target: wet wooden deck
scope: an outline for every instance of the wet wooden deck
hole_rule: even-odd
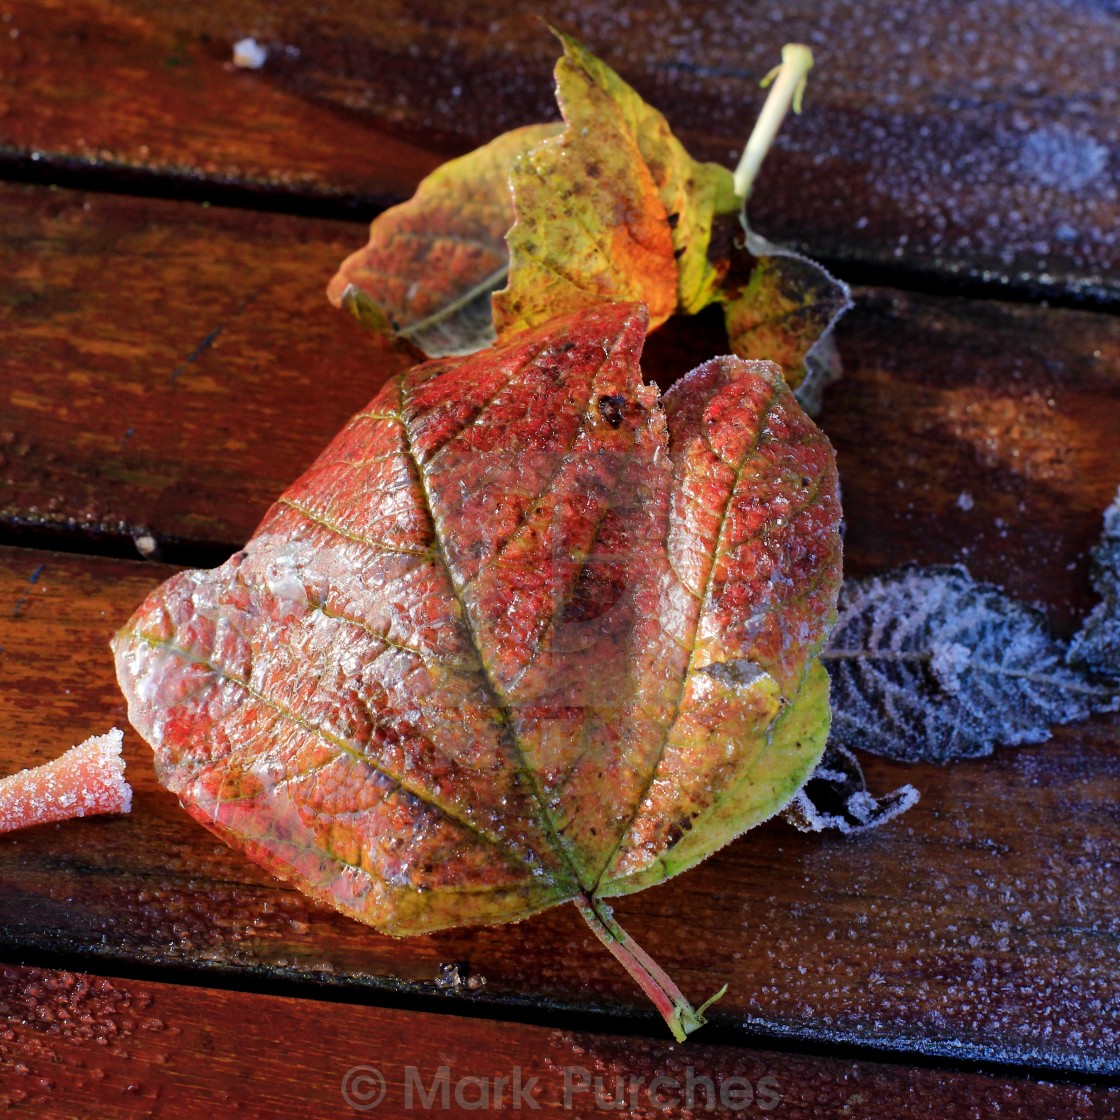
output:
[[[1064,728],[1051,742],[941,769],[868,760],[873,785],[916,784],[923,800],[903,818],[861,839],[809,836],[771,822],[665,886],[619,901],[619,918],[693,997],[730,983],[704,1032],[679,1046],[570,907],[514,925],[394,941],[317,907],[217,843],[154,782],[148,747],[129,729],[124,746],[137,801],[130,817],[53,825],[0,838],[0,1102],[40,1117],[356,1116],[386,1084],[376,1115],[404,1115],[410,1076],[427,1089],[447,1066],[450,1111],[470,1111],[483,1089],[457,1079],[520,1076],[543,1113],[598,1115],[594,1078],[695,1079],[690,1115],[764,1111],[783,1117],[1108,1117],[1120,1104],[1120,869],[1120,717]],[[248,536],[268,505],[401,361],[325,303],[325,283],[378,207],[407,195],[424,172],[504,128],[551,115],[551,36],[511,5],[233,3],[190,7],[140,0],[0,0],[0,772],[33,765],[110,726],[128,727],[106,642],[147,591],[179,566],[219,563]],[[1120,478],[1120,129],[1116,87],[1120,24],[1110,4],[865,4],[710,5],[690,2],[545,10],[624,73],[705,157],[731,162],[762,99],[756,84],[785,40],[807,40],[818,55],[804,117],[791,124],[757,188],[756,222],[765,233],[808,249],[856,285],[857,305],[838,330],[846,378],[829,390],[820,422],[838,449],[847,519],[846,571],[860,575],[909,562],[958,562],[1042,607],[1067,632],[1090,603],[1087,555]],[[720,347],[719,327],[704,318],[652,338],[647,366],[663,383]],[[232,68],[231,44],[250,34],[271,48],[262,70]],[[616,1114],[658,1115],[640,1084]],[[146,535],[159,545],[146,561],[134,543]]]

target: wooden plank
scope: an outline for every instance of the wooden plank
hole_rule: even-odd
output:
[[[708,1045],[695,1038],[682,1046],[643,1038],[569,1032],[515,1024],[108,978],[53,970],[0,966],[0,1103],[46,1119],[213,1116],[214,1108],[249,1119],[295,1115],[314,1120],[371,1112],[393,1116],[430,1111],[463,1117],[481,1109],[546,1115],[646,1117],[664,1112],[687,1118],[775,1111],[791,1120],[886,1116],[896,1120],[933,1116],[950,1120],[994,1113],[1013,1119],[1094,1120],[1115,1115],[1120,1090],[991,1075]]]
[[[635,0],[605,17],[600,4],[568,4],[562,20],[657,104],[700,155],[730,164],[741,147],[763,96],[757,87],[785,41],[808,41],[818,58],[803,119],[789,125],[758,186],[752,209],[760,229],[837,260],[1115,300],[1119,290],[1115,168],[1120,150],[1112,61],[1120,42],[1120,26],[1104,5],[1023,0],[1011,20],[984,5],[965,7],[946,0],[790,2],[768,10]],[[143,0],[5,0],[0,38],[0,143],[8,166],[41,175],[82,167],[119,181],[151,176],[184,187],[374,202],[405,194],[441,154],[466,150],[505,128],[553,115],[549,73],[556,48],[531,12],[491,0],[467,6],[436,0],[400,4],[307,6],[291,0],[214,5],[155,5]],[[230,64],[232,43],[250,33],[272,49],[260,71],[236,71]]]
[[[300,473],[350,415],[364,405],[401,360],[326,303],[322,291],[337,262],[362,239],[358,226],[170,202],[0,186],[0,314],[5,338],[0,373],[0,521],[111,536],[149,532],[164,543],[221,542],[232,549],[248,536],[273,498]],[[1120,321],[1100,314],[865,290],[838,332],[847,378],[828,392],[822,422],[840,452],[851,532],[847,546],[851,570],[965,558],[978,571],[1067,610],[1085,604],[1084,552],[1099,531],[1099,517],[1119,478],[1109,462],[1113,434],[1120,426]],[[675,322],[650,338],[643,365],[662,384],[727,346],[721,327],[711,316]],[[955,505],[965,490],[976,504],[967,516]]]
[[[7,164],[112,170],[118,179],[141,186],[160,178],[185,189],[209,186],[215,198],[231,187],[245,197],[360,196],[368,208],[411,194],[416,182],[442,160],[429,142],[413,143],[387,135],[377,121],[359,119],[340,103],[307,96],[303,89],[287,88],[231,66],[232,44],[250,31],[256,13],[222,5],[192,7],[199,20],[185,27],[167,5],[120,4],[104,0],[80,0],[76,5],[53,0],[6,0],[0,17],[0,149]]]
[[[994,581],[1026,601],[1046,603],[1055,625],[1067,629],[1093,601],[1087,577],[1087,554],[1100,538],[1102,513],[1120,485],[1115,433],[1120,430],[1120,321],[1106,316],[1017,305],[912,296],[886,290],[865,290],[837,332],[846,377],[827,391],[820,422],[837,449],[846,516],[845,563],[846,573],[858,576],[908,563],[965,563],[977,577]]]
[[[729,993],[712,1011],[718,1029],[740,1039],[761,1032],[812,1042],[855,1041],[879,1048],[1094,1071],[1120,1072],[1120,927],[1116,918],[1120,876],[1113,854],[1120,794],[1120,716],[1065,729],[1050,743],[943,768],[870,761],[869,778],[878,789],[912,780],[923,799],[906,817],[863,839],[806,836],[777,821],[756,829],[685,876],[617,903],[620,920],[696,1000],[728,981]],[[130,817],[72,822],[7,836],[0,846],[0,941],[6,954],[39,953],[297,979],[514,1008],[562,1008],[642,1017],[650,1034],[662,1029],[627,977],[592,938],[573,907],[562,907],[513,926],[458,930],[410,940],[390,939],[313,905],[236,856],[190,820],[154,781],[148,749],[129,731],[125,751],[137,799]],[[8,549],[0,553],[0,770],[42,762],[94,731],[127,724],[105,643],[146,591],[170,570],[154,565]],[[455,964],[486,986],[447,990],[446,977]]]
[[[325,285],[338,263],[360,240],[360,228],[348,224],[166,202],[8,186],[0,188],[0,266],[7,278],[0,294],[5,344],[1,355],[0,504],[8,521],[105,535],[153,533],[162,540],[233,542],[247,537],[272,497],[301,472],[347,417],[369,400],[400,359],[326,302]]]

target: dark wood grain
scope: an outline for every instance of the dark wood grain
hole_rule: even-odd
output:
[[[1091,605],[1086,556],[1099,539],[1102,512],[1120,487],[1116,434],[1120,429],[1120,321],[1105,316],[1019,305],[914,296],[885,290],[863,290],[856,308],[839,325],[837,336],[846,376],[827,391],[820,422],[837,449],[846,512],[845,568],[848,575],[863,575],[908,563],[965,563],[976,577],[996,582],[1026,601],[1046,603],[1053,623],[1066,630]]]
[[[231,550],[249,536],[272,499],[305,468],[350,415],[364,405],[402,360],[326,303],[322,290],[342,255],[362,240],[359,226],[171,202],[11,186],[0,189],[0,318],[6,342],[0,356],[0,523],[127,538],[147,531],[166,546],[215,542]],[[847,376],[828,391],[822,423],[839,451],[849,525],[847,569],[858,574],[907,562],[960,561],[1025,597],[1050,602],[1061,625],[1088,603],[1085,553],[1099,533],[1101,512],[1120,482],[1111,434],[1120,429],[1120,321],[1103,314],[865,290],[838,330]],[[663,384],[727,345],[717,320],[678,320],[649,339],[643,367]]]
[[[713,1012],[718,1028],[745,1039],[753,1032],[1072,1069],[1120,1071],[1120,925],[1117,921],[1120,875],[1112,858],[1120,799],[1120,716],[1064,730],[1052,742],[942,769],[872,761],[868,776],[879,789],[910,780],[924,792],[919,806],[891,826],[858,840],[803,835],[779,822],[760,827],[684,876],[618,903],[619,919],[697,1000],[727,981],[731,990]],[[642,1016],[652,1034],[661,1028],[628,978],[591,937],[575,910],[566,906],[516,925],[394,940],[322,909],[261,873],[198,827],[154,781],[148,748],[129,730],[125,750],[137,801],[130,817],[72,822],[14,834],[0,843],[0,925],[4,952],[76,953],[100,968],[117,961],[313,981],[520,1008],[532,1016],[551,1006],[593,1012]],[[0,769],[12,770],[47,759],[93,732],[127,726],[105,642],[141,598],[169,569],[133,562],[5,549],[0,584]],[[437,983],[444,966],[459,963],[486,986],[449,993]]]
[[[895,1120],[934,1116],[948,1120],[998,1114],[1011,1120],[1105,1120],[1120,1103],[1120,1090],[964,1072],[934,1070],[708,1045],[695,1038],[683,1046],[609,1034],[573,1033],[514,1024],[115,979],[52,970],[0,966],[0,1104],[47,1119],[148,1117],[185,1118],[220,1114],[256,1119],[297,1116],[311,1120],[366,1114],[397,1116],[433,1111],[454,1117],[501,1110],[546,1116],[679,1116],[778,1115],[792,1120],[889,1117]]]
[[[582,37],[662,109],[698,154],[730,164],[745,140],[763,95],[757,86],[787,40],[808,42],[818,55],[804,118],[789,125],[756,190],[752,211],[762,230],[837,260],[1113,300],[1120,293],[1115,172],[1120,146],[1114,66],[1120,31],[1114,8],[1093,0],[1058,5],[1025,0],[1010,19],[1000,7],[923,0],[714,6],[695,0],[670,6],[643,0],[612,7],[583,3],[524,9],[494,0],[465,5],[436,0],[370,5],[243,0],[221,5],[172,5],[152,0],[7,0],[0,37],[0,141],[7,164],[29,174],[83,168],[120,180],[213,185],[213,189],[373,203],[409,193],[419,176],[443,155],[468,149],[505,128],[554,115],[549,71],[556,51],[535,10]],[[261,71],[236,71],[230,64],[232,43],[250,33],[271,48]]]
[[[372,119],[360,119],[336,100],[335,105],[232,66],[232,43],[253,30],[254,15],[231,5],[185,5],[179,14],[168,4],[130,5],[96,0],[61,3],[56,0],[12,0],[0,13],[0,150],[9,166],[36,164],[91,171],[111,169],[118,178],[150,190],[209,185],[217,197],[225,187],[241,188],[243,194],[300,198],[310,193],[360,197],[368,208],[409,195],[418,180],[442,160],[426,139],[414,144],[391,137]],[[268,18],[265,4],[256,14]]]

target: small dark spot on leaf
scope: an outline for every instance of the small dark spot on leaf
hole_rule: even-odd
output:
[[[673,846],[680,841],[684,835],[692,829],[693,825],[692,819],[685,815],[682,815],[672,824],[667,835],[667,841],[669,846]]]
[[[685,247],[678,247],[674,252],[674,259],[679,259],[683,255],[685,251]]]
[[[675,212],[667,216],[667,222],[671,229],[675,229],[679,221],[680,214]]]
[[[599,178],[601,174],[601,168],[595,163],[588,163],[586,170],[588,177],[595,179]]]
[[[599,398],[598,405],[601,417],[613,428],[617,429],[621,426],[626,402],[624,397],[616,395],[604,395]]]

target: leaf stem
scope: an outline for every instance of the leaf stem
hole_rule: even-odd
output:
[[[585,892],[575,900],[578,909],[593,932],[648,996],[664,1019],[678,1042],[684,1042],[686,1036],[705,1024],[704,1011],[727,991],[727,984],[698,1008],[694,1008],[668,975],[614,920],[610,910],[602,901]]]
[[[745,202],[749,195],[761,165],[775,138],[790,106],[798,114],[809,71],[813,65],[812,51],[803,44],[790,43],[782,47],[782,62],[761,81],[763,87],[773,83],[769,94],[734,173],[734,193]]]

